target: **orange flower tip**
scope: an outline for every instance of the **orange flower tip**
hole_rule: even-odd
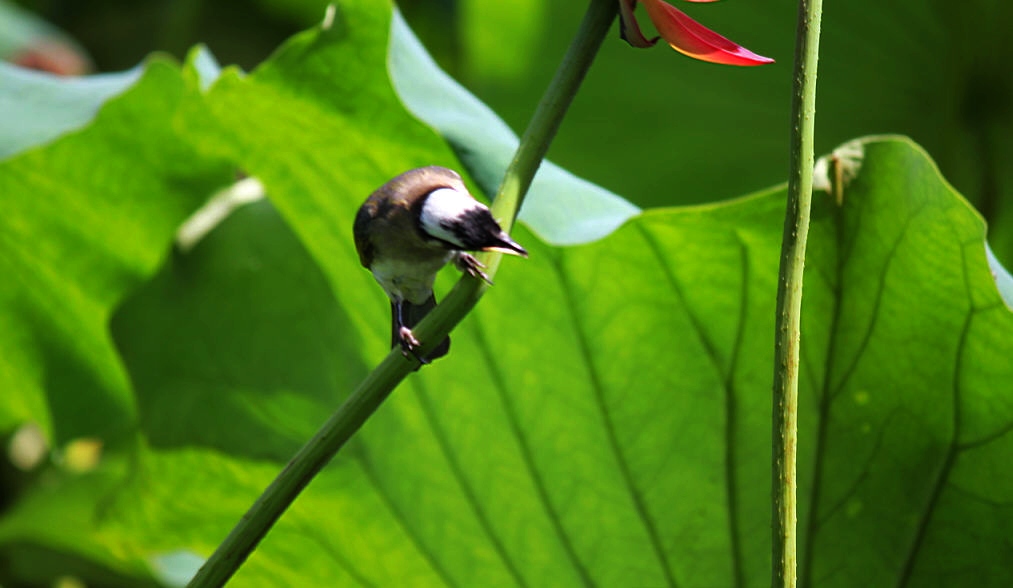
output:
[[[692,53],[677,46],[670,44],[675,50],[687,56],[698,60],[716,64],[738,66],[757,66],[775,63],[774,59],[758,55],[742,47],[738,47],[736,51],[731,52],[727,51],[716,51],[709,53]]]

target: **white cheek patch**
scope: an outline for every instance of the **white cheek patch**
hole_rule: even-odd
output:
[[[461,218],[464,213],[477,208],[481,209],[486,207],[467,194],[451,188],[442,188],[433,191],[427,197],[420,214],[420,222],[424,232],[434,237],[460,247],[466,247],[454,233],[442,225],[452,223]]]

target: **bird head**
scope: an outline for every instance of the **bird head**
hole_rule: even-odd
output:
[[[429,237],[443,242],[452,248],[464,251],[493,251],[527,257],[527,251],[521,246],[510,238],[493,217],[488,207],[473,198],[462,185],[451,187],[440,187],[424,195],[419,210],[418,220],[421,231]]]

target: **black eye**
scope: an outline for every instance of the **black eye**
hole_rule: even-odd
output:
[[[466,249],[473,250],[491,246],[496,244],[498,235],[502,232],[500,227],[491,214],[489,210],[483,207],[471,209],[443,227],[455,234]]]

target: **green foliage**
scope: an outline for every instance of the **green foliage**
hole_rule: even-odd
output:
[[[343,2],[331,29],[301,33],[249,76],[227,69],[206,93],[193,66],[151,61],[139,82],[105,106],[90,126],[0,162],[0,276],[0,426],[38,421],[58,449],[75,438],[99,436],[108,443],[97,468],[81,474],[54,462],[0,516],[0,558],[4,584],[46,580],[50,574],[73,573],[99,584],[176,583],[216,546],[289,457],[388,349],[387,300],[356,259],[349,230],[355,209],[372,189],[405,168],[426,164],[456,165],[453,150],[403,108],[385,69],[390,14],[384,2]],[[515,235],[532,257],[506,261],[496,285],[457,331],[452,355],[410,377],[285,515],[234,581],[239,586],[320,585],[766,585],[769,577],[769,400],[775,285],[785,190],[777,188],[724,204],[646,211],[601,241],[567,248],[547,245],[521,226]],[[1012,513],[1013,315],[1000,299],[985,259],[983,223],[920,149],[904,138],[863,140],[860,170],[843,188],[842,206],[820,192],[814,204],[803,320],[800,463],[802,581],[822,585],[1008,586]],[[170,247],[175,229],[238,169],[263,181],[268,198],[234,212],[192,249]],[[437,285],[443,294],[455,276],[449,269]]]
[[[510,2],[502,2],[498,0],[468,0],[459,4],[460,19],[458,23],[464,68],[488,79],[507,81],[514,80],[524,75],[540,54],[539,39],[550,26],[548,15],[550,5],[538,0],[514,0]]]
[[[155,60],[127,96],[110,101],[89,127],[60,139],[44,149],[26,151],[3,162],[0,191],[4,196],[3,229],[0,233],[0,274],[5,275],[0,291],[4,312],[0,317],[3,333],[0,349],[7,367],[0,371],[0,388],[16,392],[1,395],[0,423],[6,430],[21,420],[34,419],[48,428],[60,444],[81,435],[108,436],[125,426],[133,407],[128,382],[110,342],[107,326],[110,311],[119,300],[157,267],[175,227],[204,200],[208,191],[228,178],[228,169],[217,161],[197,155],[192,146],[180,140],[173,126],[182,104],[195,96],[184,85],[176,66]]]
[[[439,68],[426,52],[399,14],[395,13],[392,25],[389,66],[394,87],[406,108],[435,129],[452,147],[463,165],[486,194],[495,194],[518,147],[518,138],[497,115]],[[640,210],[622,198],[594,184],[576,178],[550,161],[544,161],[529,190],[519,217],[542,238],[552,244],[569,245],[592,241],[608,234]]]
[[[582,177],[617,192],[642,207],[721,200],[784,180],[788,167],[788,128],[797,0],[735,1],[698,5],[672,0],[672,4],[706,25],[757,52],[778,59],[775,65],[739,70],[703,65],[677,55],[664,46],[638,51],[618,41],[618,32],[605,44],[550,154],[553,160]],[[948,179],[983,213],[989,224],[989,239],[1001,261],[1013,263],[1013,166],[1002,164],[1013,159],[1013,51],[1008,31],[1013,30],[1013,3],[1001,0],[968,0],[956,11],[952,2],[853,0],[826,8],[822,24],[816,129],[817,153],[825,152],[856,136],[897,132],[911,137],[933,154]],[[460,66],[451,72],[516,129],[521,129],[556,66],[556,59],[534,59],[525,70],[506,80],[501,72]],[[543,20],[529,25],[536,32],[540,55],[561,55],[587,2],[550,2]],[[453,32],[465,34],[441,21],[440,26],[419,31],[427,46]],[[499,23],[483,22],[488,35],[495,35]],[[454,55],[440,54],[440,64],[455,64]]]
[[[695,5],[675,0],[673,5],[755,51],[778,59],[775,65],[736,71],[692,62],[663,46],[638,51],[619,41],[616,29],[602,50],[552,150],[551,158],[585,179],[620,194],[641,207],[718,201],[784,180],[788,165],[787,132],[797,0],[733,1]],[[822,26],[816,151],[822,153],[858,135],[896,133],[911,137],[933,155],[948,179],[985,217],[995,254],[1009,266],[1013,259],[1013,167],[1002,164],[1013,159],[1013,48],[1008,31],[1013,30],[1013,4],[1004,0],[965,0],[956,11],[952,2],[854,0],[829,8]],[[537,2],[530,0],[401,0],[398,4],[439,63],[518,130],[524,128],[588,2]],[[52,11],[52,3],[25,0],[85,44],[101,68],[123,69],[134,65],[152,50],[171,51],[180,57],[194,43],[207,43],[221,59],[250,68],[293,31],[319,22],[329,0],[233,0],[173,3],[169,10],[157,3],[127,3],[117,0],[78,0],[74,11]]]
[[[11,67],[2,67],[0,71],[0,86],[16,88],[16,92],[4,93],[0,98],[0,108],[4,113],[4,139],[0,147],[0,157],[7,157],[34,146],[54,140],[67,131],[88,124],[103,104],[137,81],[140,74],[140,68],[118,73],[78,78],[64,78],[38,75],[34,72]]]

